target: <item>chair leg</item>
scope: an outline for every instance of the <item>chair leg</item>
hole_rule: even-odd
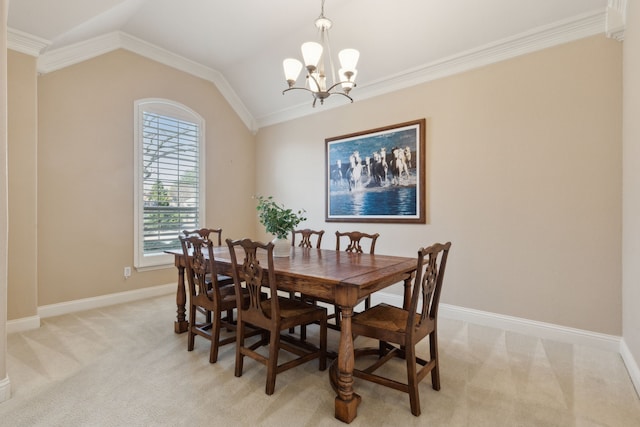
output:
[[[229,324],[233,323],[233,309],[229,309],[231,310],[227,310],[227,321]],[[227,327],[226,329],[228,333],[229,332],[232,331],[232,328],[228,326]]]
[[[437,337],[437,331],[433,331],[429,336],[430,360],[435,361],[435,365],[431,371],[432,385],[433,390],[440,390],[439,362],[438,354]]]
[[[371,306],[371,296],[368,296],[365,300],[365,310],[369,309]]]
[[[326,317],[321,320],[320,325],[320,349],[319,366],[319,370],[322,371],[326,370],[326,364],[327,342],[327,321]]]
[[[420,406],[419,391],[417,377],[415,346],[410,346],[406,348],[407,381],[408,387],[408,392],[410,400],[411,411],[414,416],[419,416],[421,412]]]
[[[295,299],[295,292],[291,291],[289,293],[289,299]],[[289,328],[289,333],[292,334],[295,332],[295,328],[294,327],[290,327],[292,328]]]
[[[278,363],[278,352],[279,346],[280,336],[278,331],[271,331],[269,346],[269,356],[267,366],[266,394],[271,395],[274,393]]]
[[[188,338],[188,351],[193,351],[194,348],[195,336],[194,328],[196,327],[195,324],[196,310],[198,309],[192,305],[190,306],[189,315]]]
[[[387,346],[387,342],[383,341],[384,340],[379,340],[378,343],[378,357],[380,358],[384,357],[388,350]]]
[[[307,337],[307,325],[300,325],[301,330],[300,331],[300,337],[301,341],[306,341]],[[308,298],[303,294],[301,294],[300,297],[301,300],[307,302],[311,303],[315,306],[319,305],[318,304],[317,300]]]
[[[245,327],[244,322],[238,320],[237,324],[236,333],[236,351],[235,372],[235,376],[238,377],[242,376],[243,366],[243,355],[240,348],[244,347],[244,331]]]
[[[338,305],[334,305],[335,323],[335,324],[338,329],[340,329],[341,323],[341,319],[340,315],[341,313],[340,309]]]
[[[216,363],[217,361],[220,336],[221,317],[221,313],[217,310],[213,314],[212,312],[213,317],[212,321],[211,338],[210,358],[209,361],[211,363]]]

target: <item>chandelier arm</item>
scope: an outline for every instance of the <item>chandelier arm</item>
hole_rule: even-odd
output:
[[[309,80],[309,78],[313,80],[315,85],[318,90],[316,91],[309,89],[309,91],[314,92],[320,92],[321,90],[321,86],[319,81],[315,77],[313,74],[314,73],[308,73],[307,77]]]
[[[311,90],[305,87],[290,87],[282,91],[283,96],[286,92],[287,92],[291,90],[304,90],[312,93],[316,93]]]
[[[353,98],[350,97],[350,96],[343,92],[335,92],[331,93],[333,95],[338,94],[346,97],[351,101],[349,102],[353,103]]]

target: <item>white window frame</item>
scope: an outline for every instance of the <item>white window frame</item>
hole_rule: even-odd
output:
[[[197,228],[201,227],[205,220],[205,121],[199,114],[184,105],[170,100],[157,98],[138,99],[134,103],[134,267],[138,270],[148,270],[173,266],[175,256],[163,253],[144,254],[144,226],[143,173],[144,169],[143,146],[144,113],[153,113],[167,116],[179,120],[183,120],[197,124],[199,129],[199,139],[198,143],[199,149],[199,190],[198,223]]]

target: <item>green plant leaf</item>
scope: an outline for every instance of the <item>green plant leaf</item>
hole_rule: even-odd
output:
[[[257,196],[258,204],[256,208],[258,212],[260,222],[265,228],[267,232],[276,236],[279,238],[286,239],[289,233],[295,229],[298,224],[307,219],[304,215],[305,210],[299,210],[296,212],[279,204],[274,201],[272,196],[265,197],[263,196]]]

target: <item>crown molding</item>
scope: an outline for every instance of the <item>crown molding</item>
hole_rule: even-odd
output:
[[[169,51],[122,32],[113,32],[61,48],[48,51],[38,57],[38,72],[47,73],[61,69],[118,49],[124,49],[206,80],[212,82],[238,115],[248,129],[253,133],[257,132],[257,124],[245,106],[220,72],[175,54]]]
[[[51,44],[51,42],[45,39],[37,37],[32,35],[12,28],[7,28],[7,47],[12,50],[20,52],[31,56],[38,57],[43,50]]]
[[[624,35],[626,28],[626,20],[627,0],[608,0],[608,4],[606,12],[606,30],[607,37],[620,41],[624,41]]]
[[[124,33],[119,33],[121,40],[121,47],[125,49],[161,63],[209,81],[213,83],[243,122],[250,131],[255,134],[258,131],[257,124],[252,115],[221,73],[214,69],[205,66],[147,42]]]
[[[47,51],[40,55],[37,62],[37,66],[38,72],[44,74],[64,68],[101,55],[120,48],[120,40],[119,33],[113,32],[84,41],[60,48]]]
[[[624,20],[627,0],[610,0],[606,11],[595,11],[550,24],[427,64],[382,79],[358,86],[357,100],[363,100],[498,62],[543,49],[605,32],[617,38],[622,34],[620,24]],[[12,44],[38,57],[38,72],[48,73],[89,59],[120,48],[124,49],[212,82],[250,131],[255,134],[259,128],[310,115],[318,111],[309,108],[306,102],[257,118],[252,115],[220,72],[180,56],[122,32],[114,32],[72,45],[38,54],[51,43],[17,31],[10,31],[10,49]],[[324,103],[323,110],[348,106],[343,103]]]
[[[371,98],[430,81],[467,71],[501,61],[594,35],[604,33],[606,13],[602,11],[594,11],[550,24],[494,42],[427,64],[363,85],[357,85],[356,101]],[[269,115],[257,118],[259,128],[298,118],[318,112],[308,108],[308,103],[296,105]],[[323,109],[342,107],[349,104],[333,104],[325,102]]]

